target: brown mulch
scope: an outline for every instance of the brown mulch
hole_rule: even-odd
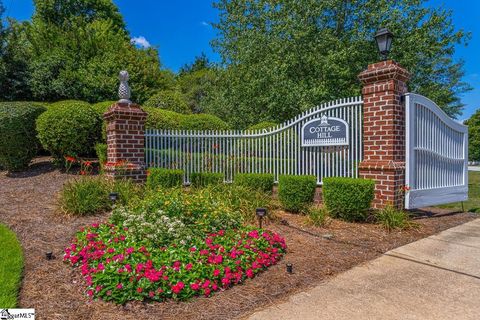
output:
[[[89,301],[83,291],[84,285],[78,271],[62,262],[62,250],[80,227],[95,221],[106,219],[106,215],[93,217],[66,217],[60,214],[55,204],[58,192],[65,181],[75,177],[60,172],[52,167],[47,158],[37,159],[28,172],[9,176],[0,171],[0,222],[6,224],[16,232],[23,246],[25,257],[25,269],[19,301],[20,307],[36,309],[37,319],[179,319],[228,319],[245,317],[257,309],[277,303],[291,294],[311,287],[338,273],[378,256],[391,249],[422,238],[462,223],[475,219],[475,215],[464,213],[453,213],[445,210],[419,211],[416,221],[421,227],[405,231],[387,232],[375,224],[355,224],[334,220],[325,228],[308,227],[303,216],[281,213],[278,222],[271,223],[266,227],[279,233],[287,239],[288,252],[283,261],[257,277],[231,289],[216,294],[210,298],[196,298],[189,302],[142,303],[136,302],[121,306],[100,301]],[[53,251],[57,258],[49,262],[45,259],[45,251]],[[287,274],[285,270],[285,262],[293,263],[294,274]],[[328,240],[324,235],[333,235]]]

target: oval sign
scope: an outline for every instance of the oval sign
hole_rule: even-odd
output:
[[[348,126],[347,122],[341,119],[324,115],[319,119],[310,120],[302,126],[302,146],[306,147],[311,146],[327,146],[348,145],[349,141]]]

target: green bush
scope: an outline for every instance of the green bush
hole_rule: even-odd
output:
[[[224,182],[224,175],[223,173],[203,172],[201,173],[191,173],[190,175],[190,179],[192,186],[197,187],[204,187],[209,185],[213,185],[220,184]]]
[[[384,208],[380,210],[376,211],[375,216],[377,222],[383,226],[386,230],[391,231],[395,229],[406,229],[418,226],[411,221],[408,213],[402,210],[399,210],[392,206],[389,205]]]
[[[36,136],[35,125],[36,119],[47,109],[38,105],[26,102],[5,102],[0,104],[0,167],[10,171],[17,171],[26,168],[39,149],[39,142]]]
[[[181,120],[185,115],[180,114],[172,111],[155,108],[143,107],[144,111],[148,113],[145,125],[146,129],[171,129],[169,130],[175,129],[179,129]]]
[[[317,180],[315,176],[309,176],[280,175],[279,180],[279,199],[284,209],[293,212],[299,212],[312,203],[313,201]]]
[[[184,115],[180,120],[180,129],[185,130],[225,130],[229,129],[229,125],[225,122],[219,118],[213,115],[207,114],[193,114],[189,115]]]
[[[375,181],[368,179],[360,179],[341,177],[328,177],[323,179],[323,198],[326,206],[333,216],[349,221],[362,221],[366,219],[374,197],[374,193]]]
[[[64,213],[76,215],[87,215],[101,213],[110,209],[111,205],[109,198],[109,194],[111,190],[111,186],[106,180],[101,177],[82,177],[81,179],[68,181],[64,186],[60,194],[59,203],[60,208]]]
[[[277,123],[273,122],[265,121],[258,123],[247,128],[247,130],[251,130],[250,131],[256,130],[269,129],[277,126]]]
[[[248,173],[240,173],[235,176],[234,180],[235,184],[251,188],[251,189],[260,190],[264,192],[272,192],[273,187],[274,183],[274,174]]]
[[[95,150],[99,163],[101,170],[103,170],[104,169],[104,165],[107,161],[107,144],[99,143],[98,142],[95,146]]]
[[[51,107],[37,119],[37,127],[38,137],[44,149],[50,152],[57,161],[62,160],[65,155],[78,157],[79,156],[93,156],[95,143],[99,141],[101,137],[101,126],[102,120],[99,115],[91,106],[73,102],[62,105],[58,104],[55,108]]]
[[[158,108],[185,114],[191,113],[190,108],[185,98],[182,93],[176,90],[162,90],[154,95],[144,103],[144,107]]]
[[[118,197],[117,204],[124,206],[131,205],[134,203],[140,202],[142,198],[144,190],[142,184],[136,183],[129,179],[120,179],[122,180],[117,180],[112,183],[110,181],[109,190],[118,193]]]
[[[62,100],[60,101],[54,102],[49,104],[48,107],[48,109],[53,108],[63,108],[66,106],[72,106],[72,105],[80,108],[84,107],[87,107],[92,106],[87,102],[79,100]]]
[[[183,185],[183,181],[184,171],[177,169],[153,168],[148,169],[148,175],[146,185],[148,189],[167,188],[175,187]]]
[[[116,101],[101,101],[103,102],[98,102],[92,105],[92,108],[96,110],[97,111],[99,115],[103,117],[103,114],[108,111],[108,110],[112,105],[116,103]]]

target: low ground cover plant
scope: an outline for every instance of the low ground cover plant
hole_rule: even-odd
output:
[[[234,183],[237,185],[248,187],[253,189],[260,190],[264,192],[272,192],[273,187],[274,183],[274,174],[248,173],[240,173],[235,175]]]
[[[284,209],[293,212],[297,213],[301,211],[311,204],[313,201],[317,180],[315,176],[304,176],[284,175],[279,176],[279,188],[278,192],[280,201]]]
[[[369,214],[369,210],[374,197],[374,191],[375,181],[368,179],[359,179],[343,177],[328,177],[323,179],[323,196],[325,204],[332,216],[338,218],[348,221],[365,221]]]
[[[226,289],[256,275],[281,259],[286,250],[285,240],[276,233],[244,225],[241,213],[226,199],[229,197],[210,186],[206,188],[188,190],[181,188],[149,190],[141,201],[116,209],[108,222],[103,224],[94,224],[79,231],[69,247],[65,249],[64,260],[80,270],[87,284],[86,296],[122,303],[132,300],[163,301],[167,299],[185,300],[198,295],[210,296],[214,292]]]
[[[0,290],[0,304],[1,308],[15,308],[17,305],[17,300],[18,292],[21,282],[23,266],[23,253],[19,242],[16,237],[15,233],[10,230],[4,225],[0,224],[0,241],[1,245],[0,256],[0,277],[1,281]]]
[[[319,227],[322,227],[327,225],[330,221],[329,213],[327,209],[324,207],[318,207],[313,206],[306,208],[304,212],[308,217],[308,222],[312,225]]]
[[[47,109],[35,103],[23,102],[2,102],[0,105],[0,167],[10,171],[18,171],[27,167],[30,162],[35,156],[40,146],[40,144],[36,136],[35,125],[36,119]]]

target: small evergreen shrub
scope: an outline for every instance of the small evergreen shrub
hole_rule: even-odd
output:
[[[180,129],[180,121],[185,115],[171,111],[157,108],[143,107],[143,110],[147,112],[147,117],[145,125],[146,129]]]
[[[343,219],[347,221],[364,221],[368,216],[369,209],[374,198],[374,193],[375,181],[368,179],[359,179],[343,177],[328,177],[323,179],[323,198],[326,206],[330,213],[335,217]]]
[[[279,199],[284,209],[293,212],[299,212],[312,203],[316,186],[316,177],[308,175],[304,176],[284,175],[279,176],[279,187],[278,191]]]
[[[110,209],[111,205],[109,198],[109,194],[111,190],[111,186],[106,180],[101,177],[82,177],[81,179],[68,181],[64,186],[61,192],[59,200],[59,206],[64,213],[75,215],[91,215],[104,212]]]
[[[99,115],[103,117],[103,114],[108,111],[109,108],[117,102],[115,101],[101,101],[103,102],[98,102],[92,105],[92,108],[96,110],[97,111]]]
[[[378,210],[375,214],[376,221],[385,228],[389,232],[395,229],[406,229],[411,228],[417,226],[416,224],[411,221],[408,213],[402,210],[399,210],[392,206],[389,205],[384,208],[380,210]]]
[[[251,126],[246,129],[251,131],[255,130],[258,130],[269,129],[277,126],[277,123],[273,122],[265,121],[258,123]]]
[[[153,168],[148,169],[148,173],[146,185],[148,189],[167,188],[175,187],[183,185],[183,181],[184,171],[177,169]]]
[[[189,115],[184,115],[180,120],[180,129],[185,130],[229,130],[229,125],[225,122],[219,118],[213,115],[209,114],[193,114]]]
[[[235,176],[234,180],[235,184],[251,188],[251,189],[260,190],[264,192],[272,192],[273,187],[274,183],[274,174],[248,173],[240,173]]]
[[[55,108],[62,108],[66,106],[71,106],[71,105],[79,107],[89,107],[90,105],[89,103],[84,101],[78,100],[62,100],[60,101],[54,102],[49,104],[48,109]]]
[[[144,107],[158,108],[185,114],[191,113],[190,108],[185,98],[182,93],[177,90],[162,90],[154,95],[144,103]]]
[[[190,178],[190,179],[192,186],[197,187],[204,187],[210,185],[216,185],[220,184],[224,182],[224,174],[222,173],[204,172],[200,173],[191,173]]]
[[[26,168],[38,151],[40,145],[36,136],[35,125],[36,119],[47,109],[39,105],[33,103],[23,102],[5,102],[0,104],[0,167],[10,171],[18,171]]]
[[[62,105],[58,104],[53,108],[51,107],[38,118],[36,125],[39,139],[44,149],[50,152],[55,159],[59,162],[63,161],[63,156],[72,156],[76,157],[83,156],[90,156],[94,154],[94,149],[95,143],[99,141],[101,137],[101,126],[102,120],[99,115],[91,106],[73,102]]]

